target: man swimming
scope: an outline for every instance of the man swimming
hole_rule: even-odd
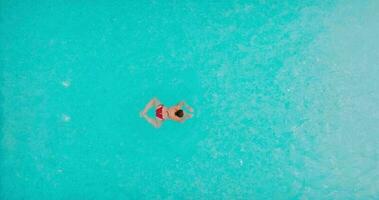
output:
[[[192,108],[184,102],[182,101],[177,104],[177,105],[170,107],[166,107],[162,104],[160,102],[157,98],[154,98],[150,100],[150,101],[145,107],[143,111],[140,112],[140,116],[143,117],[150,123],[155,127],[158,128],[162,125],[163,121],[169,119],[179,122],[183,122],[187,119],[191,118],[194,115],[184,112],[182,109],[183,105],[190,112],[194,112],[193,108]],[[155,119],[151,118],[146,114],[151,107],[155,106],[155,115],[156,115]]]

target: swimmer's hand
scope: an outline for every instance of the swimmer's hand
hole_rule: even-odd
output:
[[[185,106],[188,111],[192,113],[194,112],[194,109],[188,105],[186,104]]]
[[[144,117],[144,116],[146,113],[142,111],[140,113],[140,117]]]

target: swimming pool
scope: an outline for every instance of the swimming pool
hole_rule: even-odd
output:
[[[379,194],[379,106],[379,66],[379,1],[226,1],[220,3],[185,1],[4,1],[0,2],[1,22],[0,53],[1,75],[1,138],[0,199],[243,199],[379,199]],[[195,108],[195,117],[182,124],[167,122],[158,130],[139,117],[139,112],[154,95],[168,106],[184,100]]]

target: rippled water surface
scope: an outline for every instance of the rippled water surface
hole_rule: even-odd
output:
[[[187,1],[19,1],[1,0],[0,5],[1,132],[0,155],[0,199],[267,199],[379,199],[379,2],[374,0],[362,1],[223,1],[211,3]],[[183,99],[195,108],[195,117],[182,124],[167,122],[158,130],[139,117],[139,112],[154,95],[166,105],[172,105]]]

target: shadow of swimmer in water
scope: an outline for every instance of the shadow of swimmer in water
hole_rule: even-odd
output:
[[[147,104],[144,109],[140,112],[140,116],[144,118],[151,124],[155,127],[158,128],[162,125],[163,121],[166,120],[170,119],[179,122],[183,122],[187,119],[191,118],[194,115],[183,111],[182,107],[185,107],[188,111],[192,113],[194,112],[193,108],[188,105],[183,101],[180,102],[176,105],[171,107],[167,107],[162,104],[158,99],[154,97]],[[153,107],[155,107],[155,119],[152,118],[147,115],[148,110]]]

